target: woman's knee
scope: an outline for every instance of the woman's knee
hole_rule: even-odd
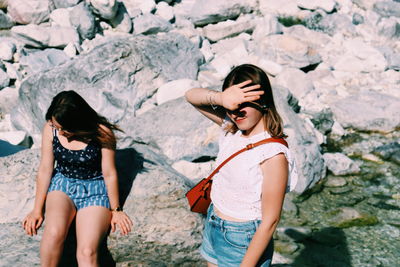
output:
[[[78,262],[86,262],[88,261],[93,262],[97,260],[97,250],[96,248],[88,247],[83,247],[79,248],[78,246],[77,252],[77,256]]]
[[[44,236],[46,241],[52,243],[50,244],[55,244],[64,242],[65,239],[68,232],[68,229],[64,229],[63,227],[57,227],[47,226],[46,228],[45,226]]]

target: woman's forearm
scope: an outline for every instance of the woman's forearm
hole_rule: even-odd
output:
[[[52,172],[39,170],[37,176],[36,186],[36,190],[34,206],[33,210],[36,212],[42,212],[43,210],[47,194],[48,189],[50,184]]]
[[[185,96],[188,102],[195,106],[212,106],[210,105],[222,106],[221,96],[221,92],[219,92],[212,90],[204,88],[192,88],[185,93]]]
[[[104,176],[104,180],[106,185],[108,195],[111,209],[114,209],[120,206],[119,198],[119,194],[118,181],[117,174],[112,174],[114,175]]]
[[[262,222],[253,237],[251,241],[247,251],[240,266],[243,267],[254,267],[267,247],[272,238],[274,232],[278,223],[277,219],[276,221],[272,222]]]

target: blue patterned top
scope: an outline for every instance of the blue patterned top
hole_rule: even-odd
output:
[[[65,176],[70,178],[81,179],[88,179],[96,177],[102,175],[101,164],[101,147],[92,140],[88,144],[84,149],[78,150],[71,150],[64,147],[60,142],[58,136],[54,130],[53,135],[53,151],[56,162],[55,172],[60,172]]]

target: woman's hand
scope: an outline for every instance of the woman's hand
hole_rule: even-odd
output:
[[[116,226],[118,226],[122,235],[127,235],[131,230],[131,228],[133,224],[131,220],[127,214],[122,211],[112,211],[111,226],[112,233],[116,231]]]
[[[231,86],[224,90],[221,94],[221,103],[224,108],[228,110],[234,110],[239,108],[240,104],[247,102],[257,101],[263,93],[264,95],[264,91],[256,89],[260,89],[260,85],[254,85],[246,87],[246,85],[253,83],[251,80],[247,80],[247,81],[237,84]]]
[[[24,229],[26,233],[27,234],[31,236],[36,235],[37,233],[37,229],[39,229],[44,219],[43,214],[42,212],[32,211],[25,217],[25,218],[22,223]]]

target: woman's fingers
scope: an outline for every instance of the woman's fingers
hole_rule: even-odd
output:
[[[254,90],[259,89],[262,87],[258,84],[254,85],[242,88],[240,89],[244,92],[248,92]]]
[[[235,85],[240,88],[241,88],[253,82],[251,81],[253,80],[247,80],[238,84]]]
[[[249,102],[255,101],[259,99],[261,97],[259,96],[253,96],[246,98],[246,101]]]
[[[260,96],[265,93],[262,91],[252,91],[247,93],[246,92],[245,97]]]

